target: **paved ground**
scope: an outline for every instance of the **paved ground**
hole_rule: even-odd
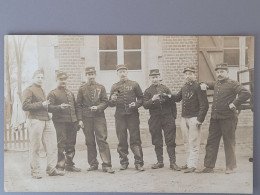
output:
[[[82,168],[82,172],[78,173],[68,173],[62,177],[50,177],[45,174],[43,179],[37,180],[31,178],[28,159],[28,152],[5,152],[5,175],[4,180],[5,190],[11,192],[176,192],[174,193],[182,192],[205,193],[210,192],[219,193],[223,192],[230,193],[252,193],[253,185],[253,164],[248,162],[248,158],[252,156],[252,143],[248,144],[242,143],[237,144],[237,161],[238,167],[236,173],[228,175],[224,174],[225,168],[225,160],[223,146],[221,146],[218,157],[215,173],[207,174],[200,174],[196,173],[186,174],[182,172],[176,172],[169,169],[169,164],[166,157],[164,169],[154,170],[150,169],[151,164],[156,161],[153,147],[144,147],[145,172],[138,172],[134,169],[132,153],[129,154],[130,162],[129,169],[124,171],[119,170],[120,166],[116,149],[111,149],[113,167],[116,171],[115,174],[104,173],[100,170],[93,172],[87,172],[88,165],[87,162],[87,151],[81,150],[76,153],[75,160],[78,167]],[[182,144],[176,148],[177,154],[177,163],[181,165],[185,164],[186,155]],[[199,167],[202,168],[202,164],[205,153],[205,146],[201,145],[200,163]],[[44,156],[41,161],[43,175],[46,162]],[[164,156],[167,157],[165,149],[164,150]]]

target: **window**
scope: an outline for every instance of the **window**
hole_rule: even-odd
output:
[[[99,47],[100,69],[103,70],[111,70],[115,69],[115,65],[117,64],[117,36],[109,36],[105,35],[103,36],[99,36]]]
[[[237,37],[224,37],[224,62],[228,63],[229,66],[238,66],[243,65],[248,66],[248,46],[250,42],[250,37],[241,37],[235,36]]]
[[[142,46],[141,39],[142,41],[141,36],[125,36],[105,35],[100,35],[99,38],[99,56],[100,70],[115,70],[117,65],[120,64],[127,64],[129,70],[141,70],[141,61],[142,63],[141,50]]]

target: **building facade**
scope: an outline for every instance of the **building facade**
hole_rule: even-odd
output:
[[[227,36],[228,37],[220,36],[135,36],[99,35],[87,36],[62,36],[38,36],[38,46],[39,66],[44,68],[47,73],[46,78],[47,83],[45,88],[47,92],[55,87],[55,70],[60,69],[69,73],[68,86],[76,95],[81,82],[85,81],[84,70],[86,66],[94,66],[97,71],[97,81],[105,86],[107,93],[109,94],[112,84],[119,81],[115,70],[117,64],[127,64],[129,68],[129,79],[137,81],[140,85],[143,91],[150,85],[149,78],[149,69],[160,68],[163,83],[170,88],[173,93],[177,93],[184,83],[183,68],[192,65],[197,67],[197,77],[199,81],[207,81],[216,79],[214,75],[214,66],[219,63],[226,62],[230,65],[230,77],[237,81],[237,71],[254,67],[254,37],[236,36],[237,37]],[[249,110],[243,110],[239,117],[239,126],[253,126],[253,113]],[[114,118],[114,108],[107,108],[105,112],[110,132],[115,129]],[[148,111],[141,108],[140,111],[141,129],[147,130],[148,126],[147,122],[149,117]],[[210,108],[203,127],[206,130],[209,124],[210,112]],[[178,102],[178,116],[176,122],[179,128],[181,108]],[[248,79],[246,75],[244,79]],[[208,101],[212,101],[210,97]]]

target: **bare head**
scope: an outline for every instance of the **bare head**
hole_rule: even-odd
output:
[[[37,85],[42,86],[44,79],[44,71],[42,70],[36,70],[33,75],[32,80],[33,78],[33,83]]]

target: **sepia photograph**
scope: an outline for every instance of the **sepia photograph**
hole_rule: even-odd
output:
[[[140,35],[5,35],[4,40],[4,187],[5,192],[113,192],[158,193],[233,193],[248,194],[253,193],[253,176],[254,58],[255,40],[254,36],[212,36]]]

